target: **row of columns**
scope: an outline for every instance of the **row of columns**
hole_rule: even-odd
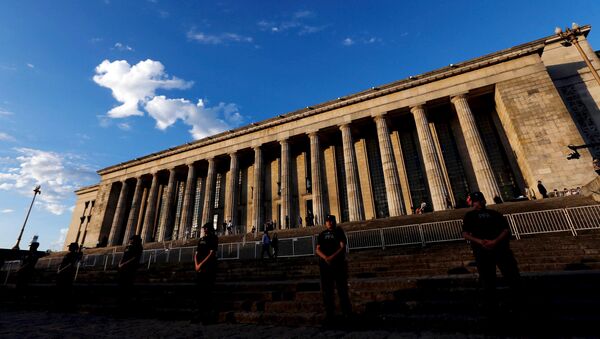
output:
[[[151,240],[156,222],[156,214],[159,186],[157,173],[153,173],[143,220],[143,225],[139,222],[143,212],[146,191],[142,187],[141,178],[137,178],[130,212],[125,222],[126,201],[130,188],[127,182],[123,181],[117,202],[109,237],[109,245],[118,245],[119,236],[122,232],[121,225],[125,224],[124,239],[128,239],[132,234],[141,234],[144,243]],[[464,94],[451,97],[451,101],[456,111],[479,189],[488,197],[500,196],[500,190],[496,181],[472,112]],[[444,179],[442,154],[436,149],[435,143],[423,105],[417,105],[410,108],[416,126],[431,199],[434,211],[447,209],[447,200],[449,193],[448,182]],[[374,116],[379,144],[388,206],[390,216],[398,216],[403,214],[402,189],[399,177],[399,169],[394,155],[388,122],[384,113]],[[362,202],[356,157],[350,124],[346,123],[339,126],[342,136],[342,142],[350,222],[364,220],[365,214]],[[321,152],[319,136],[317,131],[308,133],[310,144],[313,215],[323,218],[325,214]],[[280,223],[285,228],[290,227],[291,205],[291,154],[289,141],[284,139],[279,141],[281,148],[281,208]],[[257,227],[263,223],[263,152],[260,146],[254,146],[253,204],[252,222]],[[239,171],[238,153],[233,151],[230,155],[230,174],[226,189],[224,219],[237,225],[237,206]],[[184,237],[187,227],[191,224],[196,174],[194,165],[189,163],[183,199],[181,219],[182,224],[176,236],[180,238]],[[170,169],[165,201],[165,210],[161,213],[160,230],[156,241],[164,240],[167,233],[172,231],[175,184],[175,169]],[[201,224],[212,222],[214,206],[216,163],[214,158],[209,158],[205,188],[205,197],[202,210]]]

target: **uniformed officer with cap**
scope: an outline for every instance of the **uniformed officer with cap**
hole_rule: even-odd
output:
[[[38,236],[36,235],[33,239],[30,245],[29,251],[26,255],[21,264],[17,272],[17,281],[16,286],[19,291],[23,292],[26,288],[33,277],[35,273],[35,267],[37,263],[40,256],[37,251],[39,247]]]
[[[196,276],[196,281],[198,289],[197,295],[198,313],[193,320],[207,323],[214,321],[214,303],[212,295],[216,278],[217,268],[217,261],[218,239],[211,223],[207,223],[202,226],[203,234],[198,243],[194,257]]]
[[[319,263],[321,282],[321,287],[326,316],[325,322],[329,323],[333,320],[335,308],[334,295],[334,284],[337,289],[343,316],[350,316],[352,311],[348,290],[348,267],[346,259],[346,253],[347,239],[344,231],[336,225],[335,215],[327,215],[325,219],[326,230],[319,234],[317,242],[316,253],[319,257]]]
[[[463,237],[470,242],[474,254],[481,283],[484,287],[486,308],[488,309],[497,307],[496,294],[496,266],[499,268],[504,278],[512,289],[513,293],[517,289],[520,276],[519,270],[515,259],[509,245],[511,234],[508,222],[500,212],[486,208],[486,201],[484,195],[480,192],[472,192],[469,197],[473,209],[465,214],[463,222]]]

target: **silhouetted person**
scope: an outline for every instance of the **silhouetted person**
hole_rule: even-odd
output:
[[[543,185],[541,180],[539,180],[537,185],[538,189],[543,198],[548,198],[547,191],[547,190],[544,185]]]
[[[518,287],[520,275],[516,261],[509,245],[511,235],[508,223],[501,213],[486,208],[486,200],[481,192],[473,192],[470,196],[473,209],[465,214],[463,224],[463,237],[470,242],[475,258],[480,279],[484,289],[485,297],[485,306],[487,311],[493,311],[497,307],[496,292],[496,265],[514,293]]]
[[[203,236],[199,239],[194,257],[195,268],[196,274],[198,313],[194,320],[206,323],[214,322],[216,315],[213,313],[216,309],[214,304],[213,293],[216,278],[217,268],[217,262],[218,240],[211,223],[207,223],[202,226]]]
[[[352,311],[348,290],[348,265],[346,259],[346,251],[347,239],[344,231],[336,225],[335,215],[326,215],[325,220],[326,229],[319,234],[317,242],[316,253],[319,257],[319,263],[322,295],[326,314],[325,324],[331,324],[335,314],[334,287],[337,288],[341,309],[344,316],[350,316]]]
[[[265,252],[266,252],[270,259],[272,256],[270,250],[271,244],[271,240],[267,230],[266,229],[263,233],[263,235],[261,241],[262,246],[261,255],[261,259],[264,259],[264,256]]]
[[[278,256],[279,241],[277,233],[275,233],[274,232],[273,237],[271,240],[271,245],[273,249],[273,256],[276,260]]]
[[[502,198],[498,196],[494,196],[493,200],[495,204],[502,204],[503,202]]]
[[[142,240],[139,234],[131,236],[128,244],[118,265],[118,282],[120,290],[120,298],[122,308],[131,308],[128,302],[131,298],[133,291],[132,287],[134,282],[136,273],[139,267],[143,252]]]
[[[39,248],[39,244],[37,241],[37,236],[35,236],[29,247],[29,251],[23,260],[17,272],[17,277],[16,286],[19,291],[23,293],[29,284],[35,273],[35,267],[38,261],[39,257],[37,250]]]
[[[58,268],[56,284],[59,292],[56,294],[58,305],[66,307],[71,306],[72,302],[71,292],[77,269],[78,262],[81,258],[82,254],[79,250],[79,245],[74,242],[69,244],[68,248],[68,252],[64,257]]]

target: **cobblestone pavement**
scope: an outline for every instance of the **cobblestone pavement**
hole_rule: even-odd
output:
[[[146,319],[117,319],[100,315],[0,310],[0,338],[128,338],[158,338],[162,337],[175,338],[309,338],[354,338],[358,339],[377,338],[410,338],[419,337],[466,338],[463,334],[442,334],[430,332],[422,333],[402,333],[372,330],[368,331],[358,331],[328,330],[312,327],[302,327],[294,328],[279,326],[271,326],[236,324],[219,324],[204,326],[200,324],[191,324],[187,321],[170,321]]]

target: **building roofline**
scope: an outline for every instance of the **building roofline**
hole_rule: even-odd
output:
[[[73,192],[77,195],[85,194],[98,189],[99,188],[99,184],[94,184],[96,185],[91,185],[79,188]]]
[[[555,35],[551,35],[536,40],[465,61],[389,83],[335,99],[283,114],[264,120],[223,132],[181,145],[170,148],[107,167],[97,171],[98,175],[105,175],[131,166],[140,164],[205,146],[219,142],[242,135],[289,122],[295,120],[329,111],[404,90],[472,71],[517,58],[537,53],[541,55],[546,44],[557,42],[561,39]],[[581,27],[582,34],[586,37],[591,29],[590,24]]]

